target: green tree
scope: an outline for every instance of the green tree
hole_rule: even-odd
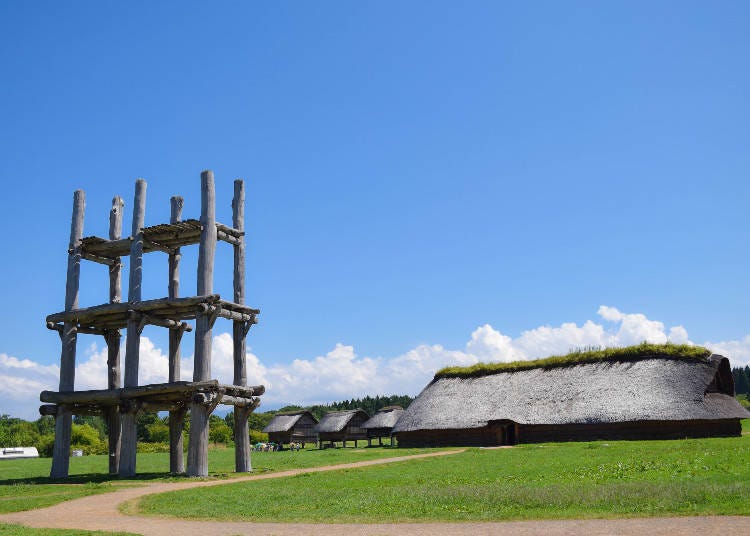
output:
[[[103,454],[107,453],[107,445],[99,436],[99,430],[88,424],[73,424],[71,432],[71,449],[74,450],[78,449],[83,450],[85,454],[89,455],[94,454]]]
[[[162,419],[157,419],[156,421],[150,424],[146,425],[146,429],[147,441],[150,442],[162,443],[169,442],[169,427]]]
[[[209,440],[216,444],[221,443],[226,444],[232,442],[233,433],[232,428],[229,427],[224,420],[217,418],[217,419],[209,422]]]
[[[157,413],[142,413],[138,416],[137,423],[137,437],[138,441],[150,442],[149,437],[148,430],[148,426],[153,424],[160,420]]]

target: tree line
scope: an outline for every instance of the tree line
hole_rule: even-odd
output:
[[[287,406],[278,410],[259,413],[251,413],[248,420],[250,438],[252,442],[268,440],[262,430],[278,412],[307,409],[319,419],[327,412],[340,410],[361,408],[371,415],[384,406],[399,405],[405,408],[414,399],[405,395],[392,396],[370,396],[304,408],[300,406]],[[46,415],[34,421],[27,421],[7,415],[0,415],[0,448],[9,447],[36,447],[41,456],[47,457],[51,456],[54,440],[55,418]],[[81,450],[88,455],[108,453],[107,422],[101,416],[74,416],[71,439],[71,449]],[[169,452],[169,415],[160,416],[156,413],[143,413],[138,416],[137,425],[138,452]],[[233,440],[233,411],[222,417],[213,414],[209,418],[209,441],[218,444],[231,444]],[[186,445],[191,420],[186,417],[183,424],[183,433]]]
[[[735,385],[735,390],[737,394],[750,394],[750,365],[743,367],[736,367],[732,368],[732,372]],[[748,398],[750,401],[750,396]]]

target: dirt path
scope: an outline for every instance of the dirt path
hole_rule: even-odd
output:
[[[713,517],[641,518],[636,519],[537,521],[474,523],[376,524],[361,525],[341,524],[263,523],[247,522],[197,521],[123,515],[118,509],[119,504],[152,494],[189,488],[214,486],[237,482],[287,477],[300,474],[370,466],[414,459],[455,454],[463,451],[443,451],[433,453],[398,457],[321,467],[301,469],[222,480],[148,484],[137,488],[130,488],[68,501],[43,509],[0,515],[0,523],[15,523],[38,528],[62,528],[109,531],[125,531],[150,536],[276,535],[281,536],[317,535],[334,536],[375,536],[386,535],[445,536],[518,535],[522,536],[541,534],[553,536],[585,534],[590,535],[694,535],[719,535],[723,536],[750,534],[750,517],[733,516]]]

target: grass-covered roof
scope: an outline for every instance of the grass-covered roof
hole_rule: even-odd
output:
[[[574,350],[565,355],[551,356],[543,359],[495,363],[479,363],[466,367],[447,367],[440,370],[435,374],[435,379],[456,377],[461,378],[481,377],[503,372],[512,372],[537,368],[548,369],[600,362],[624,362],[658,358],[671,359],[681,359],[699,361],[707,361],[712,352],[702,346],[671,344],[653,344],[644,342],[638,345],[625,347],[595,348],[586,348]]]

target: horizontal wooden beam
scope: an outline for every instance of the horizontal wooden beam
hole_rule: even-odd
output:
[[[181,400],[188,399],[197,393],[217,394],[222,393],[233,397],[248,398],[262,395],[265,391],[264,386],[246,386],[224,385],[215,380],[209,380],[200,382],[175,382],[117,389],[56,392],[52,391],[42,391],[39,398],[43,402],[57,404],[84,405],[82,404],[117,405],[122,401],[144,398],[159,398],[159,400],[148,400],[147,403],[157,403],[163,400],[169,404]]]
[[[244,408],[249,408],[256,409],[260,404],[260,398],[254,397],[249,398],[241,397],[236,397],[224,395],[220,402],[223,405],[230,405],[235,407]]]

